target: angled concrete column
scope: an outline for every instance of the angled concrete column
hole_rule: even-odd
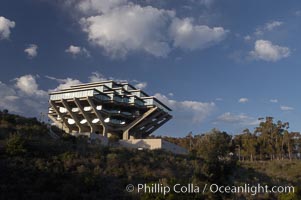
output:
[[[157,110],[157,107],[153,107],[155,108],[152,108],[146,112],[141,116],[136,119],[131,123],[125,127],[124,126],[123,133],[123,140],[128,140],[130,135],[129,136],[129,131],[134,127],[140,122],[153,113]]]
[[[70,107],[65,99],[62,99],[62,103],[67,110],[68,112],[74,120],[76,125],[77,125],[79,132],[79,133],[82,132],[82,127],[78,118],[76,115],[76,114],[73,113]]]
[[[63,123],[62,127],[64,131],[68,132],[66,133],[71,133],[72,128],[71,127],[67,122],[67,121],[64,117],[59,111],[59,110],[56,105],[53,101],[49,101],[49,103],[53,109],[54,109],[58,116],[62,119]],[[57,121],[56,119],[55,121]]]
[[[91,118],[89,116],[84,110],[81,104],[80,105],[80,101],[76,98],[73,99],[75,103],[85,118],[86,120],[87,118],[88,125],[89,123],[91,133],[94,133],[96,129],[94,124],[92,122]]]
[[[87,97],[87,100],[89,104],[92,108],[96,116],[98,117],[103,128],[103,136],[107,137],[108,128],[107,127],[104,122],[104,120],[102,116],[101,116],[96,108],[96,107],[93,101],[90,97]]]
[[[69,129],[63,124],[62,123],[63,122],[58,121],[55,117],[50,114],[48,114],[48,116],[56,125],[56,126],[60,128],[61,126],[63,130],[67,133],[69,133]],[[63,128],[62,126],[63,125]]]
[[[172,118],[170,115],[166,117],[160,124],[158,123],[154,125],[151,129],[145,132],[144,133],[144,134],[147,133],[146,135],[147,135],[152,132],[159,128],[160,127],[165,123],[171,119]]]
[[[160,127],[162,123],[158,124],[158,122],[162,120],[168,116],[169,115],[163,112],[160,112],[155,115],[160,117],[158,118],[154,121],[153,120],[152,121],[153,117],[150,122],[146,124],[143,130],[140,130],[139,127],[136,129],[134,130],[139,131],[140,131],[139,135],[143,135],[147,132],[150,132],[148,131],[147,130],[154,126],[160,125],[158,126]]]
[[[154,119],[163,113],[164,113],[164,112],[157,110],[157,112],[152,114],[152,115],[148,117],[152,117],[151,118],[150,120],[144,120],[135,127],[135,130],[138,130],[144,126],[149,126],[149,124],[153,124],[158,120],[154,121],[152,120]]]

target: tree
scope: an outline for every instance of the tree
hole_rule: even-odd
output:
[[[255,134],[258,135],[258,139],[259,149],[260,159],[263,159],[263,157],[267,157],[271,159],[272,160],[276,158],[280,159],[282,157],[283,151],[283,135],[285,131],[289,128],[289,123],[280,121],[280,120],[276,123],[273,122],[273,117],[266,117],[265,121],[260,123],[258,127],[256,127]]]
[[[214,129],[199,138],[197,149],[197,154],[204,159],[204,163],[202,167],[205,174],[209,180],[214,181],[218,181],[226,177],[230,170],[234,169],[233,162],[233,158],[229,155],[230,151],[232,137],[225,132],[222,132],[216,129]]]
[[[245,154],[246,157],[249,157],[250,161],[253,161],[255,156],[256,156],[257,141],[257,137],[248,130],[250,129],[245,129],[243,132],[242,136],[241,134],[241,139],[242,149]]]

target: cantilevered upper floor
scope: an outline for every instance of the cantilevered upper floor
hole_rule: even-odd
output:
[[[69,88],[51,92],[50,95],[48,117],[68,133],[77,132],[92,132],[102,134],[105,136],[115,135],[123,139],[136,138],[144,138],[150,134],[166,122],[173,117],[168,113],[172,110],[153,96],[150,96],[143,91],[136,88],[128,83],[118,83],[111,80],[99,82],[75,85]]]

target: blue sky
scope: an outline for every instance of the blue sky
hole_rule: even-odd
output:
[[[258,117],[272,116],[278,119],[290,122],[290,131],[301,131],[301,111],[300,75],[301,53],[301,1],[294,0],[287,2],[271,0],[261,1],[257,0],[245,1],[189,0],[185,1],[175,0],[147,0],[143,1],[117,0],[68,0],[64,1],[36,0],[2,0],[0,8],[0,109],[7,108],[12,112],[30,116],[39,116],[41,112],[47,112],[48,91],[66,87],[73,84],[110,79],[118,81],[128,81],[164,102],[173,109],[173,119],[157,131],[157,135],[184,136],[191,131],[195,134],[207,131],[215,127],[233,134],[239,133],[245,128],[255,129]]]

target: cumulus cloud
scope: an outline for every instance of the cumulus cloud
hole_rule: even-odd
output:
[[[294,110],[294,108],[289,106],[280,106],[280,109],[283,111],[290,111]]]
[[[237,101],[240,103],[245,103],[249,101],[249,99],[247,98],[241,98]]]
[[[47,92],[43,91],[45,90],[41,90],[37,87],[39,87],[36,81],[36,77],[32,75],[28,74],[30,75],[25,75],[15,79],[16,83],[15,82],[15,87],[25,94],[28,95],[33,96],[31,95],[42,96],[47,96]]]
[[[99,82],[103,81],[112,80],[120,83],[122,82],[126,82],[133,83],[136,88],[138,89],[142,89],[146,87],[147,86],[147,82],[142,82],[135,80],[130,80],[120,79],[112,77],[107,77],[102,74],[98,72],[92,72],[90,76],[88,78],[89,82]],[[46,78],[53,80],[59,83],[59,85],[54,89],[49,90],[51,91],[55,91],[68,88],[73,85],[82,84],[82,83],[80,80],[69,78],[62,79],[49,76],[46,76]]]
[[[136,80],[130,80],[120,79],[113,77],[107,77],[102,74],[98,72],[93,72],[89,78],[89,81],[92,82],[97,82],[109,80],[113,80],[117,82],[128,82],[132,84],[138,89],[143,89],[147,87],[147,82],[143,82]]]
[[[8,109],[11,111],[28,116],[38,116],[42,112],[47,112],[48,99],[48,95],[46,91],[39,89],[39,85],[37,81],[38,76],[28,74],[14,79],[14,84],[10,86],[0,82],[0,96],[2,97],[0,100],[0,109]],[[174,94],[169,94],[169,97],[159,93],[154,96],[170,107],[174,110],[174,115],[177,122],[186,123],[199,123],[206,119],[215,110],[216,106],[214,102],[209,102],[191,101],[187,100],[183,101],[177,101],[169,98]],[[68,88],[72,85],[81,84],[82,82],[76,79],[68,78],[61,79],[49,76],[46,76],[46,78],[56,81],[59,85],[53,89],[47,91],[53,91]],[[108,80],[108,78],[97,72],[94,72],[89,78],[91,81]],[[145,82],[140,82],[135,80],[130,82],[145,86],[148,84]],[[109,79],[114,79],[110,76]]]
[[[276,28],[277,27],[281,26],[283,23],[284,22],[278,21],[274,21],[266,23],[265,28],[266,30],[270,31]]]
[[[150,6],[146,7],[142,7],[138,5],[129,4],[125,6],[115,8],[104,14],[81,19],[81,21],[84,31],[88,33],[88,37],[91,42],[103,48],[107,54],[113,57],[125,57],[129,51],[141,50],[158,57],[164,57],[170,52],[170,48],[167,42],[164,34],[161,30],[166,26],[170,17],[175,14],[171,11],[161,10]]]
[[[220,122],[235,124],[250,125],[255,125],[259,124],[259,121],[256,119],[245,114],[235,114],[228,112],[225,113],[217,117],[217,120]]]
[[[207,102],[191,101],[185,100],[187,101],[178,101],[170,99],[166,96],[162,94],[158,93],[157,92],[154,96],[168,106],[173,109],[175,113],[174,114],[176,119],[182,119],[196,123],[200,123],[201,122],[211,114],[215,110],[216,106],[214,102]]]
[[[29,58],[33,58],[37,56],[38,52],[37,53],[38,46],[35,44],[32,44],[28,45],[28,46],[24,51],[27,55]]]
[[[61,79],[49,76],[46,76],[46,78],[53,80],[54,80],[60,84],[54,89],[50,89],[49,91],[56,91],[58,90],[70,88],[70,86],[77,85],[77,84],[81,84],[82,82],[76,79],[68,78],[70,77],[63,79]]]
[[[254,58],[260,60],[270,61],[274,62],[287,57],[290,55],[290,50],[288,47],[284,47],[272,44],[273,43],[267,40],[257,40],[255,43],[254,50],[250,52],[250,55]]]
[[[228,31],[221,27],[215,27],[211,28],[205,25],[195,25],[193,24],[193,20],[192,18],[188,18],[180,19],[177,18],[173,20],[173,21],[170,28],[170,34],[173,40],[173,45],[176,47],[180,47],[186,49],[193,50],[198,49],[202,49],[219,42],[224,39]]]
[[[92,82],[99,82],[108,80],[104,75],[98,72],[92,72],[91,76],[89,77],[89,81]]]
[[[70,44],[69,48],[66,49],[65,52],[73,54],[75,54],[75,55],[80,53],[81,52],[81,48],[77,46],[71,45]]]
[[[18,112],[19,110],[19,108],[14,105],[14,101],[18,99],[17,93],[16,92],[13,87],[10,87],[0,81],[0,97],[1,95],[0,102],[0,109],[7,109],[14,112]]]
[[[0,40],[3,39],[8,39],[10,35],[11,31],[11,29],[15,27],[15,22],[8,19],[2,16],[0,16]]]
[[[11,112],[22,114],[28,116],[38,116],[42,112],[46,112],[48,99],[48,95],[46,91],[39,89],[39,86],[36,81],[36,76],[30,75],[24,75],[13,80],[14,84],[12,85],[8,85],[0,82],[0,97],[1,95],[0,104],[0,109],[7,109]]]
[[[82,12],[86,14],[101,13],[105,13],[109,11],[113,8],[118,7],[127,3],[127,0],[87,0],[85,1],[81,1],[77,6],[78,9]]]
[[[85,15],[80,21],[83,31],[87,33],[90,42],[102,48],[106,54],[113,58],[125,57],[129,52],[142,51],[157,57],[166,57],[174,47],[192,50],[205,48],[219,42],[224,39],[228,31],[221,27],[215,27],[211,28],[205,25],[199,25],[194,23],[192,18],[179,19],[174,11],[164,9],[160,9],[150,6],[142,6],[123,0],[98,1],[94,0],[89,1],[83,1],[76,7]],[[205,2],[209,4],[212,0],[206,0]]]
[[[54,90],[59,90],[63,89],[70,88],[70,86],[75,85],[83,83],[82,82],[76,79],[68,78],[64,79],[58,79],[59,84],[60,83],[58,87]]]
[[[63,79],[49,76],[46,76],[47,79],[54,80],[58,85],[54,89],[50,89],[47,91],[40,89],[37,81],[38,75],[34,75],[28,74],[29,75],[24,75],[14,79],[13,81],[13,85],[6,85],[0,81],[0,97],[1,95],[0,104],[0,109],[8,109],[9,111],[21,114],[28,116],[38,116],[42,112],[47,113],[48,97],[48,92],[69,88],[73,85],[81,84],[82,82],[79,80],[67,77]],[[110,77],[106,77],[98,72],[93,72],[89,78],[89,82],[94,82],[108,80],[113,80],[119,82],[125,82],[128,80],[123,80]],[[147,83],[145,82],[140,82],[136,80],[128,81],[129,82],[135,84],[141,87],[141,88],[146,87]]]
[[[268,22],[263,25],[256,28],[254,33],[253,34],[244,36],[244,40],[247,42],[252,40],[254,38],[262,37],[263,35],[276,29],[284,24],[282,21],[279,21],[276,20]]]
[[[252,39],[253,38],[249,35],[246,35],[244,38],[245,41],[248,41]]]
[[[138,89],[143,89],[147,87],[147,83],[145,82],[141,82],[134,85],[134,87],[136,87]]]
[[[271,31],[280,26],[284,23],[280,21],[270,21],[272,22],[268,22],[262,27],[258,27],[255,32],[255,36],[256,35],[258,36],[263,34],[267,31]]]
[[[278,103],[278,99],[270,99],[270,102],[273,103]]]
[[[85,56],[90,57],[90,53],[89,52],[86,48],[73,45],[71,45],[64,51],[71,54],[74,56],[82,54],[83,55],[87,55]]]
[[[210,7],[214,2],[216,0],[199,0],[198,2],[201,4],[207,6],[205,7]]]
[[[297,10],[297,12],[296,10],[294,14],[297,16],[301,16],[301,10]]]
[[[132,82],[139,83],[138,81],[134,80],[134,81],[122,79],[117,78],[113,77],[107,77],[104,75],[98,72],[92,72],[91,76],[89,76],[89,82],[99,82],[104,81],[111,80],[115,81],[119,83],[124,82]]]

